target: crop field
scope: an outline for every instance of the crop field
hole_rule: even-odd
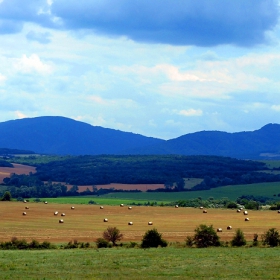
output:
[[[3,179],[10,176],[11,173],[22,174],[29,174],[31,172],[35,173],[36,172],[36,168],[35,167],[19,164],[13,164],[14,166],[14,168],[6,167],[0,167],[0,183],[2,183]]]
[[[1,241],[9,240],[13,237],[22,238],[29,240],[36,239],[40,241],[46,240],[54,243],[67,242],[71,240],[94,242],[97,238],[102,236],[102,232],[109,226],[117,226],[124,235],[123,241],[140,241],[143,235],[148,229],[157,228],[159,232],[163,234],[163,238],[170,242],[184,242],[187,235],[193,235],[195,229],[198,225],[203,224],[212,225],[216,228],[223,228],[223,232],[219,233],[221,239],[225,241],[232,239],[235,230],[240,227],[243,231],[247,240],[252,240],[255,233],[260,235],[270,228],[274,227],[280,229],[280,215],[275,211],[250,211],[248,216],[238,213],[234,210],[220,209],[207,209],[208,213],[202,213],[202,209],[193,208],[154,207],[142,206],[136,206],[129,210],[127,206],[122,207],[118,206],[106,206],[102,209],[96,205],[74,205],[75,209],[72,211],[70,205],[49,203],[0,202],[1,225],[0,230]],[[244,221],[244,217],[250,217],[249,223]],[[233,230],[225,230],[228,225],[232,226]],[[58,219],[63,219],[64,223],[60,224]],[[59,212],[58,216],[54,215],[55,210]],[[147,225],[149,221],[153,222],[152,226]],[[28,214],[25,216],[21,215],[24,211]],[[104,218],[108,218],[108,222],[103,222]],[[132,226],[128,225],[130,221],[134,222]],[[65,217],[60,216],[61,213],[65,213]],[[24,209],[28,205],[29,209]]]

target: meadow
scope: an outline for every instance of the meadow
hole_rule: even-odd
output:
[[[32,251],[0,251],[0,261],[1,279],[125,279],[227,279],[280,279],[280,265],[279,258],[280,248],[208,248],[204,249],[176,248],[172,247],[142,250],[144,249],[130,249],[117,247],[119,248],[92,250],[94,249],[56,250]]]

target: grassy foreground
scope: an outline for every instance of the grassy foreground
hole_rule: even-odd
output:
[[[0,261],[1,279],[174,279],[280,279],[280,264],[279,260],[280,248],[210,248],[202,249],[178,248],[166,247],[168,248],[149,249],[145,250],[141,249],[114,248],[110,249],[101,249],[97,250],[91,249],[57,250],[31,251],[0,251]]]

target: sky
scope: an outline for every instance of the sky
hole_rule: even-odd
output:
[[[279,0],[103,0],[0,0],[0,122],[17,119],[44,116],[63,116],[94,125],[165,139],[171,139],[190,133],[206,130],[216,130],[229,132],[250,131],[258,129],[269,123],[280,123],[280,47]]]

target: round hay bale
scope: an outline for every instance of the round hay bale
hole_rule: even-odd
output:
[[[232,226],[227,226],[227,230],[231,230],[232,228]]]
[[[106,218],[105,217],[103,221],[105,222],[108,222],[108,219]]]
[[[28,205],[27,207],[26,205],[25,209],[29,209]]]
[[[105,207],[101,206],[100,205],[100,209],[103,209]]]
[[[130,210],[133,208],[130,206],[127,208]]]
[[[23,212],[22,215],[27,215],[27,213],[25,212]]]
[[[222,232],[222,228],[218,228],[217,231],[218,232]]]
[[[61,216],[65,216],[65,213],[61,213]]]
[[[151,222],[148,222],[148,225],[153,225],[153,222],[149,221]]]
[[[278,210],[278,213],[280,213],[280,210]]]
[[[200,206],[200,209],[203,209],[203,206]]]
[[[27,203],[27,201],[25,200],[23,200],[23,203]]]
[[[175,205],[175,208],[179,208],[179,206],[177,205]]]
[[[207,209],[206,211],[204,208],[203,213],[207,213]]]
[[[248,211],[244,211],[243,213],[244,215],[248,215]]]
[[[48,204],[47,200],[46,202],[45,200],[44,204]]]
[[[249,221],[249,218],[245,218],[245,221]]]
[[[72,205],[71,210],[74,210],[76,208],[73,206]]]
[[[242,211],[239,209],[238,208],[236,212],[240,213]]]
[[[65,220],[61,219],[60,218],[59,223],[64,223],[64,221]]]
[[[124,207],[124,204],[120,204],[120,207]]]
[[[128,222],[128,225],[133,225],[133,222]]]
[[[58,211],[56,211],[55,210],[54,215],[58,215]]]

